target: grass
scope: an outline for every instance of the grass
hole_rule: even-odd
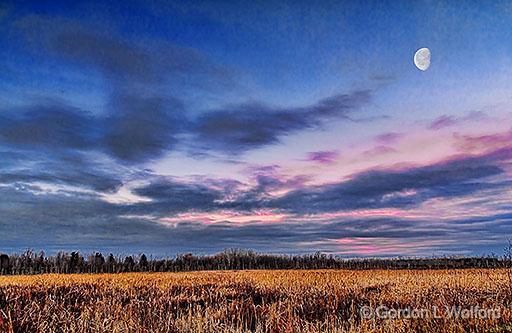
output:
[[[133,273],[109,275],[62,275],[0,276],[0,332],[512,332],[511,307],[512,291],[507,270],[468,269],[444,271],[425,270],[415,271],[349,271],[345,270],[245,271],[228,271],[177,273]],[[440,309],[440,318],[364,319],[360,312],[363,305],[374,309],[380,305],[390,309]],[[453,306],[468,309],[472,306],[489,309],[499,309],[499,317],[475,318],[450,318],[442,311]]]

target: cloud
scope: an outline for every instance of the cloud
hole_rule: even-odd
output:
[[[306,183],[310,181],[308,176],[285,177],[278,174],[274,167],[267,172],[255,174],[256,185],[250,187],[236,184],[238,195],[233,196],[233,190],[228,192],[224,189],[229,187],[212,187],[207,185],[156,180],[153,184],[136,189],[135,194],[150,198],[154,201],[130,208],[140,214],[155,214],[161,215],[195,211],[212,211],[225,209],[237,211],[249,211],[261,209],[271,209],[297,215],[347,211],[365,209],[396,208],[407,208],[416,207],[433,198],[456,198],[491,189],[502,189],[506,184],[502,182],[494,182],[492,177],[498,177],[504,173],[503,165],[512,158],[510,150],[502,150],[475,157],[457,158],[427,166],[400,170],[372,170],[354,175],[351,179],[331,184],[313,186]]]
[[[6,184],[21,183],[25,184],[40,183],[58,186],[68,186],[102,192],[114,193],[121,187],[123,176],[122,172],[111,166],[107,167],[101,163],[92,161],[92,157],[79,153],[66,151],[62,153],[55,152],[51,155],[47,154],[21,153],[12,154],[16,159],[16,163],[10,163],[4,166],[0,165],[0,184]]]
[[[343,119],[350,121],[353,111],[368,103],[373,93],[367,89],[347,94],[340,94],[327,98],[307,107],[289,108],[280,108],[270,107],[259,103],[253,104],[245,104],[212,111],[198,118],[195,123],[194,131],[203,149],[223,151],[229,153],[238,153],[268,145],[278,143],[281,137],[304,129],[317,128],[327,120]]]
[[[483,253],[478,246],[485,241],[487,252],[490,246],[501,249],[505,241],[502,236],[510,233],[512,229],[510,211],[483,219],[472,217],[435,223],[421,219],[395,218],[332,218],[322,223],[310,223],[307,218],[291,218],[287,221],[267,224],[252,222],[235,225],[228,223],[207,224],[182,222],[171,227],[140,217],[123,217],[124,207],[105,202],[96,197],[71,196],[60,193],[41,196],[22,189],[18,190],[13,187],[0,187],[0,196],[5,199],[0,202],[0,232],[4,251],[18,251],[27,247],[55,252],[61,250],[101,251],[119,253],[145,252],[161,256],[172,255],[180,252],[211,253],[232,247],[251,248],[264,252],[309,253],[313,249],[353,256],[370,255],[430,255],[434,252],[456,252]],[[144,193],[159,200],[165,200],[182,191],[189,192],[189,187],[169,183],[167,188],[158,188],[153,186]],[[492,223],[492,228],[482,226],[481,223]],[[356,245],[370,243],[372,247]],[[385,248],[385,252],[378,252],[381,246]],[[350,240],[351,242],[338,242],[338,240]]]
[[[45,103],[2,111],[3,116],[0,122],[0,147],[4,150],[0,164],[0,183],[42,183],[81,187],[102,192],[113,192],[121,186],[120,175],[114,175],[102,165],[91,160],[91,155],[103,150],[101,126],[101,121],[85,111],[71,107],[62,103],[53,101]]]
[[[330,212],[346,210],[378,208],[387,207],[405,207],[416,206],[428,199],[436,197],[451,197],[467,195],[486,188],[486,183],[477,181],[502,174],[503,170],[499,165],[499,161],[507,157],[502,154],[495,153],[478,157],[458,159],[428,166],[399,171],[370,171],[358,174],[351,179],[347,181],[294,191],[269,203],[272,207],[284,209],[293,212]],[[409,195],[393,195],[393,194],[407,193]]]
[[[315,152],[312,152],[308,153],[307,157],[307,161],[310,161],[315,162],[321,164],[333,164],[339,156],[339,153],[336,151],[319,151]]]
[[[152,63],[152,58],[148,53],[125,42],[119,39],[110,37],[97,35],[82,31],[61,31],[50,38],[50,49],[62,56],[75,61],[82,65],[88,65],[98,69],[110,76],[120,80],[136,80],[145,83],[155,81],[159,75]]]
[[[107,26],[92,26],[82,21],[69,20],[56,17],[47,17],[35,15],[30,15],[16,21],[16,28],[22,32],[26,40],[36,49],[44,49],[53,56],[79,66],[85,66],[99,72],[112,84],[128,87],[131,83],[152,84],[160,84],[170,81],[188,82],[215,79],[213,86],[225,86],[232,83],[230,70],[209,61],[207,57],[195,49],[179,46],[163,40],[144,40],[123,38],[120,34]]]
[[[0,151],[0,156],[3,156],[0,160],[0,170],[6,168],[19,162],[24,160],[25,159],[25,155],[23,153],[10,151],[2,150],[4,151]]]
[[[403,138],[404,134],[403,133],[391,132],[387,132],[389,133],[384,133],[376,136],[375,139],[378,143],[380,143],[384,145],[395,143],[400,139]]]
[[[462,151],[478,150],[488,152],[480,156],[455,158],[428,166],[403,169],[374,169],[331,184],[312,186],[308,175],[288,176],[276,166],[249,169],[248,183],[227,179],[192,178],[187,181],[154,175],[151,171],[137,172],[144,163],[160,158],[170,151],[190,148],[195,153],[241,153],[279,143],[285,137],[306,130],[318,130],[334,121],[357,121],[377,119],[356,114],[373,100],[375,90],[362,90],[330,96],[306,106],[276,107],[262,102],[229,104],[227,91],[238,86],[235,70],[216,63],[200,51],[159,39],[147,39],[130,31],[117,32],[100,18],[94,20],[99,26],[91,26],[82,17],[76,21],[34,15],[22,18],[11,29],[11,19],[4,28],[15,58],[20,55],[19,70],[31,75],[29,82],[14,100],[48,88],[50,93],[56,87],[43,85],[49,80],[40,77],[50,69],[75,89],[101,90],[105,106],[95,110],[86,110],[58,100],[28,100],[27,105],[0,109],[0,234],[3,248],[88,249],[122,249],[126,251],[219,251],[226,247],[251,247],[262,250],[294,252],[315,249],[337,251],[340,239],[355,239],[359,242],[377,242],[382,238],[391,243],[414,248],[421,241],[425,242],[421,250],[430,255],[435,243],[442,249],[467,249],[470,245],[452,243],[461,239],[477,242],[481,236],[491,243],[511,231],[508,197],[511,182],[504,181],[512,157],[509,132],[477,136],[454,135]],[[489,208],[499,208],[495,215],[470,217],[437,224],[418,218],[352,217],[365,210],[402,211],[417,209],[434,201],[455,201],[472,194]],[[485,117],[484,113],[475,112],[459,117],[444,115],[426,126],[435,131]],[[402,133],[390,132],[375,137],[375,148],[365,153],[367,157],[390,152]],[[310,162],[334,165],[339,153],[333,150],[310,152],[307,157]],[[219,213],[218,224],[180,221],[180,216]],[[206,105],[204,94],[212,94],[216,101],[227,101],[224,107],[194,107],[195,102]],[[378,87],[395,78],[375,74],[370,80]],[[257,218],[260,211],[284,217],[263,222]],[[140,200],[116,202],[126,191],[132,191]],[[221,214],[227,211],[240,218],[241,223],[231,223]],[[170,227],[164,223],[166,217],[179,221]],[[501,194],[500,202],[489,196],[488,192]],[[25,40],[16,40],[23,33]]]
[[[495,150],[499,148],[511,147],[512,139],[512,129],[505,132],[489,134],[485,135],[474,136],[470,135],[462,135],[455,132],[454,137],[456,140],[456,146],[463,151],[472,151],[479,150],[483,149],[487,151],[491,150]]]
[[[10,12],[10,7],[6,4],[2,3],[4,4],[0,4],[0,23],[6,18],[7,18]]]
[[[512,158],[511,152],[498,151],[477,157],[459,158],[427,166],[401,170],[373,170],[354,175],[351,179],[337,183],[307,187],[308,177],[301,176],[286,178],[273,173],[255,175],[256,185],[248,189],[238,186],[238,195],[233,198],[232,192],[228,195],[221,187],[214,188],[204,185],[192,184],[182,184],[174,182],[155,183],[147,187],[138,188],[134,193],[153,199],[153,203],[146,203],[130,208],[140,214],[156,214],[161,215],[191,211],[212,211],[226,209],[238,211],[249,211],[261,209],[272,209],[298,215],[368,209],[393,208],[409,208],[416,207],[433,198],[456,198],[491,189],[502,189],[507,184],[492,181],[493,177],[497,177],[505,173],[501,165]],[[283,190],[288,193],[279,194]]]
[[[503,174],[500,165],[512,159],[510,151],[502,150],[475,157],[454,159],[428,166],[402,170],[371,171],[358,174],[349,180],[329,185],[305,186],[304,179],[282,178],[275,168],[268,168],[255,175],[257,184],[248,190],[246,185],[231,181],[198,181],[185,182],[171,178],[155,176],[149,184],[134,188],[134,193],[151,201],[119,204],[106,202],[96,195],[65,192],[38,194],[36,190],[15,185],[0,186],[0,194],[4,199],[0,204],[0,231],[7,241],[4,246],[15,249],[19,244],[52,250],[69,249],[144,251],[158,254],[183,251],[216,252],[228,247],[249,247],[264,251],[287,252],[309,252],[311,248],[354,255],[367,247],[344,245],[338,239],[350,239],[359,244],[370,242],[378,249],[380,240],[387,244],[385,255],[414,254],[430,255],[434,249],[440,251],[470,251],[474,249],[454,242],[463,238],[500,244],[500,235],[510,232],[510,214],[504,211],[493,216],[480,217],[475,216],[436,223],[423,219],[399,217],[375,217],[359,218],[325,213],[389,207],[404,209],[416,208],[431,198],[457,198],[487,190],[509,188],[510,184],[503,184],[493,179]],[[285,214],[285,218],[271,223],[261,223],[256,219],[239,224],[226,223],[206,224],[198,222],[176,222],[172,227],[159,220],[185,213],[234,211],[243,214],[267,208],[276,213]],[[292,187],[301,189],[275,196],[272,191]],[[311,214],[317,214],[323,221],[311,221]],[[467,225],[478,232],[478,238],[468,230]],[[493,223],[493,228],[485,227],[484,223]],[[59,170],[55,170],[54,177],[63,173]],[[98,179],[97,185],[108,182]],[[77,173],[81,163],[76,160]]]
[[[170,99],[154,98],[145,98],[134,96],[123,95],[117,97],[111,104],[111,111],[106,115],[94,116],[90,113],[59,102],[32,105],[11,110],[4,110],[4,115],[0,120],[0,144],[11,146],[13,149],[38,150],[43,149],[50,155],[61,154],[66,150],[93,151],[106,153],[123,162],[132,163],[144,162],[148,160],[160,157],[164,152],[170,150],[177,141],[175,136],[182,130],[186,123],[183,107],[178,101]]]
[[[173,201],[179,204],[185,203],[187,206],[192,202],[210,203],[220,198],[219,192],[202,185],[191,183],[191,184],[176,182],[178,181],[165,180],[161,179],[146,186],[134,189],[134,193],[157,201],[164,201],[168,203]],[[201,206],[199,205],[191,205],[194,206]]]
[[[98,197],[66,193],[42,194],[36,194],[26,190],[0,186],[0,195],[3,199],[0,203],[0,232],[4,251],[19,251],[27,248],[42,249],[54,252],[60,250],[70,251],[74,249],[85,250],[111,249],[119,252],[122,248],[137,251],[141,246],[151,247],[152,240],[158,243],[157,239],[164,228],[142,219],[134,220],[120,218],[117,207],[102,200]]]
[[[0,143],[28,148],[32,147],[61,148],[87,149],[94,145],[95,139],[96,124],[94,119],[88,112],[71,107],[60,103],[55,102],[8,110],[4,110],[0,120]]]
[[[161,157],[164,153],[176,147],[178,142],[177,135],[182,134],[192,138],[193,152],[214,151],[228,153],[241,153],[268,145],[278,143],[282,137],[304,129],[320,128],[327,120],[359,121],[351,114],[369,102],[373,94],[372,90],[361,90],[346,94],[338,94],[304,107],[272,107],[262,103],[242,104],[213,110],[194,117],[188,115],[183,101],[188,87],[192,86],[196,94],[199,87],[221,89],[233,81],[231,71],[213,63],[196,50],[180,47],[164,41],[145,41],[141,43],[121,37],[111,30],[100,31],[73,21],[31,16],[18,21],[16,26],[22,30],[33,49],[43,50],[64,63],[79,66],[98,72],[108,84],[108,106],[103,113],[96,112],[94,118],[84,112],[77,112],[70,107],[48,110],[36,105],[40,113],[25,112],[25,118],[4,131],[4,136],[12,142],[26,140],[52,145],[62,142],[77,149],[99,149],[126,163],[141,163]]]
[[[45,51],[47,56],[55,58],[64,65],[74,65],[97,72],[106,81],[107,107],[102,113],[95,109],[94,118],[84,112],[75,112],[72,107],[45,108],[38,105],[28,107],[38,109],[37,113],[25,110],[25,118],[4,126],[3,137],[14,143],[34,142],[56,146],[59,142],[77,149],[97,149],[108,153],[120,161],[128,164],[141,163],[161,157],[163,153],[174,148],[177,141],[176,135],[188,125],[183,100],[188,90],[193,87],[193,93],[208,90],[226,90],[233,84],[232,73],[226,68],[215,64],[197,50],[177,46],[162,40],[147,40],[142,43],[137,40],[129,40],[110,30],[89,27],[74,21],[36,16],[30,16],[19,20],[17,24],[34,50]]]
[[[458,122],[455,117],[451,116],[444,115],[432,121],[433,122],[429,125],[429,129],[436,130],[437,130],[457,124]]]
[[[137,195],[151,199],[151,202],[146,202],[133,205],[127,205],[123,207],[127,214],[135,214],[161,216],[168,216],[171,214],[190,211],[211,211],[220,208],[218,201],[224,198],[224,193],[220,190],[215,189],[201,184],[180,182],[169,179],[158,178],[148,185],[136,188],[132,191]]]
[[[235,200],[224,203],[222,206],[226,208],[233,208],[243,210],[251,210],[265,207],[265,202],[272,199],[276,192],[280,192],[294,190],[305,187],[307,182],[311,180],[307,175],[299,175],[291,177],[286,177],[282,175],[274,174],[260,174],[255,176],[256,185],[248,190],[242,191],[240,193]]]
[[[176,136],[187,123],[184,107],[181,102],[174,99],[165,99],[156,97],[144,98],[136,96],[121,95],[115,98],[111,104],[112,111],[106,119],[101,120],[99,126],[105,129],[101,144],[105,146],[105,149],[115,157],[123,161],[132,162],[142,162],[160,157],[163,153],[172,149],[177,142]]]
[[[387,83],[392,82],[397,80],[397,78],[395,75],[383,74],[372,74],[374,75],[370,75],[369,79],[374,81],[379,82]]]
[[[437,118],[430,123],[428,127],[430,129],[436,131],[444,128],[451,127],[464,122],[471,121],[479,120],[487,118],[487,116],[485,113],[478,111],[473,111],[463,117],[457,117],[448,115],[444,115]]]
[[[377,156],[396,152],[396,149],[393,148],[385,145],[379,145],[363,152],[363,156],[366,158],[371,158]]]

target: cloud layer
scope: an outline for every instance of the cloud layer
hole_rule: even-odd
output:
[[[313,38],[304,34],[309,25],[291,38],[280,20],[281,34],[255,36],[255,31],[266,31],[266,26],[236,25],[219,17],[188,17],[194,14],[166,12],[172,19],[157,17],[143,5],[135,16],[106,4],[103,11],[88,16],[87,6],[58,15],[14,4],[0,13],[0,39],[7,47],[0,57],[7,76],[0,78],[0,183],[0,251],[20,250],[29,247],[53,251],[73,249],[136,252],[143,251],[164,255],[180,251],[215,252],[228,247],[247,247],[270,252],[310,252],[318,250],[350,256],[458,254],[480,254],[501,249],[511,228],[512,133],[510,112],[498,114],[493,104],[484,111],[453,111],[475,109],[444,95],[447,100],[418,102],[412,88],[422,86],[421,96],[439,97],[428,87],[409,80],[411,73],[399,73],[404,64],[380,68],[363,64],[352,50],[322,35],[339,29],[319,29]],[[351,43],[375,40],[381,27],[364,38]],[[328,40],[335,53],[315,49]],[[423,104],[433,113],[418,116]],[[327,16],[311,20],[323,24]],[[339,63],[340,52],[347,63]]]

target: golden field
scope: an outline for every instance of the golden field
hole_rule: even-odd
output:
[[[411,271],[348,271],[344,270],[294,271],[227,271],[179,273],[140,273],[83,275],[0,276],[0,332],[404,332],[512,332],[512,313],[510,306],[512,299],[511,277],[508,270],[485,270],[469,269],[444,271],[425,270]],[[422,316],[413,318],[403,312],[401,317],[385,318],[372,312],[371,318],[365,319],[361,309],[366,306],[393,315],[388,309],[425,309]],[[453,308],[499,309],[499,316],[464,316],[449,316],[447,310]],[[433,309],[439,309],[434,318]]]

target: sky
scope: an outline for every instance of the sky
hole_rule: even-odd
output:
[[[512,27],[512,5],[507,1],[250,1],[24,1],[0,0],[0,251],[8,253],[31,249],[48,251],[100,251],[121,254],[146,253],[161,257],[188,252],[207,255],[229,248],[246,248],[261,252],[299,254],[319,251],[344,257],[398,257],[502,254],[512,233]],[[421,72],[413,65],[414,52],[428,46],[432,55],[430,69]]]

